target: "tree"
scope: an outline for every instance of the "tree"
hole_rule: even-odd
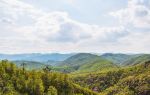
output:
[[[43,95],[44,91],[44,87],[41,79],[38,79],[36,83],[35,91],[36,95]]]
[[[50,72],[52,70],[52,66],[48,65],[45,65],[47,66],[43,69],[44,71],[45,72]]]
[[[57,93],[57,89],[55,87],[51,86],[49,86],[48,90],[47,95],[59,95]]]
[[[21,65],[24,73],[25,70],[25,66],[27,65],[24,61]]]
[[[2,63],[6,64],[8,61],[7,59],[3,60],[2,59]]]

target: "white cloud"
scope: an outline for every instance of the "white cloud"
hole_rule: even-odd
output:
[[[109,14],[113,15],[113,16],[118,18],[121,24],[126,25],[133,25],[134,27],[141,28],[149,28],[150,26],[150,8],[149,9],[148,5],[150,6],[150,1],[148,0],[129,0],[128,3],[128,4],[127,8],[121,9],[119,11],[115,12],[112,12]]]
[[[92,25],[84,23],[79,22],[72,19],[71,18],[68,13],[64,12],[66,11],[61,11],[45,12],[31,5],[18,0],[4,0],[0,1],[0,29],[1,27],[0,36],[0,52],[10,53],[23,52],[51,52],[49,51],[57,52],[61,52],[59,51],[66,52],[74,52],[78,51],[87,52],[87,51],[92,52],[101,52],[124,51],[128,51],[128,48],[132,49],[130,51],[137,52],[135,51],[141,50],[149,51],[150,50],[144,47],[140,47],[143,49],[140,49],[136,48],[136,50],[132,47],[141,46],[144,42],[148,42],[149,40],[149,36],[145,36],[145,40],[140,41],[142,40],[137,39],[137,37],[142,37],[145,35],[136,35],[129,29],[123,24],[120,25],[115,27],[101,27],[98,25]],[[139,5],[135,6],[136,5],[130,2],[133,8],[133,10],[129,11],[129,9],[132,9],[131,7],[129,7],[125,9],[120,10],[117,12],[111,13],[115,16],[119,17],[121,21],[121,23],[132,23],[137,27],[145,27],[149,26],[149,23],[147,22],[149,18],[149,10],[147,7],[143,7],[143,5]],[[136,39],[139,43],[137,45],[135,42]],[[130,15],[125,15],[128,14]]]

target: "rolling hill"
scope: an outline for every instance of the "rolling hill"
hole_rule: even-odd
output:
[[[137,56],[139,55],[134,54],[130,55],[132,54],[128,55],[130,54],[125,54],[117,53],[119,54],[108,53],[104,53],[106,54],[102,54],[101,57],[108,60],[113,62],[114,63],[118,65],[123,65],[124,62],[128,60]]]
[[[98,95],[98,93],[94,92],[91,90],[87,88],[84,88],[77,84],[73,82],[67,74],[65,74],[57,72],[52,72],[40,70],[39,71],[33,70],[32,71],[18,68],[15,64],[12,64],[12,62],[4,60],[3,60],[1,61],[0,62],[0,84],[1,86],[0,91],[0,95]]]
[[[33,61],[20,60],[11,62],[13,61],[4,60],[0,61],[0,73],[2,77],[1,76],[0,84],[2,84],[2,89],[0,89],[0,94],[5,95],[9,94],[16,95],[44,95],[44,94],[48,95],[52,95],[54,94],[46,94],[49,93],[58,93],[54,95],[149,95],[150,93],[150,54],[141,54],[135,57],[129,58],[127,58],[125,62],[121,64],[126,64],[126,66],[121,65],[119,66],[110,61],[109,61],[101,56],[96,55],[88,53],[80,53],[70,57],[63,61],[57,61],[58,66],[54,66],[50,71],[42,68],[45,67],[46,63],[39,62]],[[25,63],[25,69],[20,68],[22,63]],[[49,59],[49,62],[53,63],[53,61]],[[55,72],[57,71],[62,71],[60,72]],[[16,65],[18,66],[17,68]],[[35,69],[37,70],[32,70]]]
[[[143,63],[147,61],[150,61],[150,54],[142,54],[142,55],[132,58],[124,62],[123,64],[128,65],[134,65]]]
[[[21,60],[23,61],[13,61],[14,65],[15,64],[17,65],[15,66],[22,67],[22,64],[25,63],[25,68],[29,70],[37,69],[41,69],[46,66],[45,65],[45,64],[39,62],[31,61],[25,61]]]
[[[63,61],[60,65],[72,66],[81,65],[92,62],[92,61],[100,58],[99,56],[93,54],[87,53],[80,53],[75,55],[74,55],[70,57]]]
[[[63,67],[59,69],[62,71],[63,69],[63,71],[70,72],[91,72],[99,70],[111,68],[116,67],[114,68],[118,67],[111,62],[107,60],[100,57],[100,56],[88,53],[80,53],[78,54],[77,54],[73,56],[72,56],[65,60],[61,63],[60,62],[60,66]]]
[[[113,70],[109,70],[104,72],[95,72],[84,75],[75,75],[75,77],[72,77],[74,81],[80,85],[84,86],[82,87],[87,87],[94,90],[94,91],[99,92],[99,95],[150,95],[150,61],[146,61],[146,62],[132,66],[125,67]]]

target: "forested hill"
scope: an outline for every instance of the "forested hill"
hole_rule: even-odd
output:
[[[146,61],[146,62],[132,66],[120,68],[115,70],[109,70],[107,71],[90,73],[85,75],[84,74],[74,75],[73,76],[74,81],[80,85],[84,86],[82,87],[87,87],[96,91],[97,92],[99,92],[99,95],[150,95],[150,61]]]
[[[141,54],[140,56],[134,57],[125,61],[123,64],[126,65],[134,65],[143,63],[150,60],[150,54]]]
[[[124,61],[125,66],[121,65],[118,65],[111,61],[106,59],[101,56],[96,55],[87,53],[80,53],[75,55],[74,55],[61,62],[57,62],[59,63],[58,67],[54,67],[49,65],[46,65],[41,62],[27,61],[12,61],[4,60],[0,61],[0,95],[150,95],[150,55],[148,54],[137,55],[131,58],[131,57],[126,61]],[[117,55],[111,55],[111,58],[115,56],[117,60],[121,58]],[[125,56],[127,55],[122,55]]]
[[[101,55],[101,57],[108,60],[113,62],[114,63],[118,65],[124,65],[124,62],[131,59],[132,58],[136,57],[137,56],[139,55],[137,54],[129,54],[115,53],[117,54],[109,53],[105,53]]]
[[[36,70],[30,71],[26,71],[25,68],[20,69],[15,66],[16,65],[6,60],[0,62],[0,95],[97,95],[97,93],[90,90],[86,88],[84,88],[74,83],[73,82],[69,77],[67,74],[59,73],[55,72],[51,72],[47,69],[46,69],[39,71],[34,71]]]
[[[103,58],[100,56],[94,54],[86,53],[81,53],[74,55],[61,62],[58,66],[59,68],[60,66],[60,71],[71,72],[76,72],[80,73],[87,72],[92,72],[102,70],[104,69],[117,68],[117,65],[113,64],[113,62],[109,61],[108,60]]]

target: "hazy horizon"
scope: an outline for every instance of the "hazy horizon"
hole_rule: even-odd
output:
[[[26,54],[44,54],[42,55],[47,54],[74,54],[85,53],[96,54],[100,55],[103,54],[130,54],[128,55],[133,54],[150,54],[150,53],[137,53],[131,52],[127,53],[121,52],[32,52],[30,53],[0,53],[0,54],[5,55],[13,55]]]

